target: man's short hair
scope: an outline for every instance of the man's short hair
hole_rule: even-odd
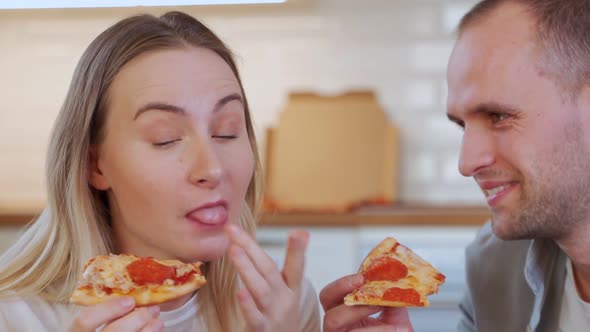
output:
[[[590,84],[590,0],[482,0],[471,9],[461,20],[458,29],[459,35],[471,26],[483,21],[487,16],[502,4],[512,2],[523,5],[527,8],[529,13],[535,19],[536,35],[536,42],[542,53],[541,65],[565,91],[576,96],[586,85]]]

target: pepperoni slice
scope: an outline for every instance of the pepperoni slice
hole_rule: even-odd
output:
[[[375,260],[370,266],[364,274],[365,280],[370,281],[396,281],[406,277],[408,274],[408,269],[406,265],[399,261],[393,258],[389,257],[382,257]]]
[[[106,294],[109,295],[113,293],[113,289],[109,287],[103,286],[101,286],[102,290],[105,291]]]
[[[416,305],[420,305],[420,295],[416,290],[412,289],[406,289],[395,287],[393,287],[386,290],[383,296],[383,300],[391,301],[395,301],[407,303]]]
[[[391,248],[390,252],[393,253],[395,252],[397,248],[400,244],[397,242],[396,242],[394,246]]]
[[[172,267],[163,265],[154,261],[152,258],[142,258],[133,262],[127,266],[127,270],[133,282],[138,285],[153,284],[162,284],[167,279],[171,279],[175,277],[175,269]]]
[[[446,278],[443,274],[439,273],[436,276],[435,274],[435,279],[440,280],[438,281],[444,282]]]
[[[175,285],[184,284],[188,282],[191,279],[192,275],[196,273],[198,271],[192,270],[178,277],[175,277],[174,280]]]

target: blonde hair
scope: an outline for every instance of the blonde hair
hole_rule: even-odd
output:
[[[256,215],[259,199],[260,164],[253,127],[241,80],[231,52],[215,34],[195,18],[181,12],[169,12],[159,17],[148,15],[139,15],[127,18],[115,24],[102,33],[91,43],[82,56],[74,72],[71,84],[53,130],[47,158],[47,176],[48,200],[46,208],[35,222],[31,224],[20,239],[0,257],[0,298],[38,295],[48,300],[61,303],[66,302],[73,290],[85,262],[96,255],[112,252],[110,220],[104,192],[97,191],[90,186],[88,170],[90,148],[104,138],[104,125],[107,114],[108,89],[116,75],[127,62],[141,54],[156,50],[187,47],[202,47],[216,52],[229,66],[237,78],[244,97],[247,130],[255,158],[255,171],[248,188],[239,223],[249,234],[254,235]],[[240,314],[235,294],[237,289],[237,273],[227,258],[223,258],[206,264],[204,271],[209,284],[199,292],[200,310],[203,314],[209,331],[232,331],[238,328]]]

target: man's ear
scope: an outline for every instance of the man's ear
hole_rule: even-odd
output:
[[[89,153],[89,160],[88,166],[89,182],[91,186],[98,190],[106,190],[110,189],[110,185],[106,177],[103,173],[101,167],[101,160],[99,155],[98,146],[91,146]]]

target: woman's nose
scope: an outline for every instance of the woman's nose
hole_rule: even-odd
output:
[[[223,168],[217,153],[212,142],[201,142],[192,148],[192,163],[189,175],[189,181],[194,184],[200,186],[211,189],[217,187],[223,175]]]

